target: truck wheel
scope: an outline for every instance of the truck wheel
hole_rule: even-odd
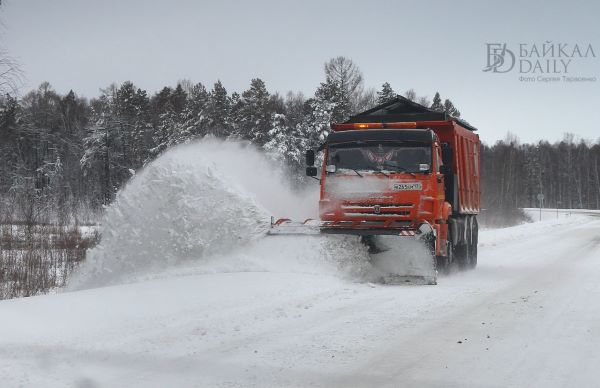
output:
[[[454,252],[456,261],[459,269],[463,270],[468,268],[469,260],[469,245],[465,244],[462,244],[455,247],[455,251]]]
[[[477,265],[478,260],[477,256],[478,238],[478,225],[476,217],[473,216],[472,219],[471,238],[469,252],[470,253],[469,268],[474,269]]]
[[[436,256],[436,263],[437,269],[440,273],[445,275],[449,274],[453,259],[454,248],[451,242],[447,240],[447,256]]]
[[[471,246],[470,241],[471,241],[470,224],[468,216],[465,220],[465,241],[455,247],[455,252],[454,252],[457,263],[460,270],[465,270],[471,268],[470,265],[471,257],[470,250]]]

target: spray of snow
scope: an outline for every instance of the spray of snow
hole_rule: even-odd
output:
[[[318,199],[317,184],[308,192],[296,193],[286,184],[282,172],[263,153],[246,143],[206,139],[201,141],[173,148],[151,163],[139,173],[119,192],[115,201],[107,210],[103,223],[101,244],[89,253],[88,258],[71,280],[69,289],[91,288],[111,284],[126,283],[175,271],[197,273],[253,271],[274,271],[357,276],[368,271],[366,249],[355,239],[336,237],[265,237],[271,215],[300,219],[316,217]]]
[[[161,276],[172,276],[242,272],[267,272],[308,274],[355,281],[365,281],[376,280],[369,259],[366,249],[356,237],[338,236],[270,236],[265,238],[251,241],[244,245],[232,250],[225,255],[217,255],[209,257],[193,266],[179,267],[174,267],[165,272]]]

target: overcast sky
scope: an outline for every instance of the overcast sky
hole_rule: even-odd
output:
[[[253,77],[262,77],[271,92],[303,91],[308,97],[323,80],[323,62],[339,54],[351,58],[362,69],[366,85],[378,88],[387,80],[399,93],[411,88],[431,98],[436,91],[453,100],[464,118],[477,127],[483,140],[489,142],[504,138],[508,130],[524,141],[559,140],[566,131],[587,139],[600,139],[600,126],[594,117],[600,108],[600,2],[594,1],[368,1],[334,0],[309,1],[259,0],[245,1],[54,0],[2,0],[0,44],[21,63],[27,78],[26,90],[36,87],[43,81],[49,81],[61,94],[71,89],[87,98],[97,96],[99,88],[129,80],[150,93],[185,78],[211,86],[219,78],[229,91],[244,91]],[[508,73],[483,72],[487,62],[486,43],[504,43],[518,57],[520,43],[541,45],[547,42],[568,44],[567,53],[577,43],[584,52],[590,43],[597,57],[570,58],[567,77],[596,77],[596,82],[522,82],[518,77],[541,74],[519,74],[518,64]]]

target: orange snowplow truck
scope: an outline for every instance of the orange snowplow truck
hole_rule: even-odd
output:
[[[394,100],[352,117],[347,122],[331,125],[331,132],[319,150],[323,152],[323,164],[320,174],[315,164],[315,151],[306,151],[307,175],[320,180],[320,199],[319,203],[320,221],[316,223],[319,233],[359,235],[368,243],[370,237],[382,235],[413,236],[425,237],[436,260],[437,270],[444,272],[454,261],[462,269],[475,268],[477,261],[478,222],[476,217],[480,209],[480,142],[475,128],[464,121],[430,109],[399,96]],[[304,223],[315,225],[312,220]]]

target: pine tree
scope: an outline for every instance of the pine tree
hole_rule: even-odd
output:
[[[448,98],[444,102],[444,111],[449,115],[453,117],[459,118],[460,116],[460,112],[453,104]]]
[[[232,101],[227,92],[220,81],[217,81],[214,86],[208,97],[207,117],[208,133],[218,137],[226,137],[231,133],[230,129]]]
[[[78,114],[82,112],[77,112],[79,107],[75,94],[71,89],[68,94],[61,100],[61,112],[63,117],[64,127],[65,132],[69,134],[71,133],[79,127],[81,123],[77,122]]]
[[[154,118],[157,119],[160,114],[164,113],[168,105],[172,105],[172,99],[173,89],[169,87],[164,87],[160,92],[156,94],[152,97],[151,102],[152,107],[151,107]]]
[[[123,153],[124,162],[128,165],[132,165],[135,158],[135,153],[134,149],[139,149],[136,146],[135,131],[137,112],[137,108],[135,104],[136,100],[136,89],[132,82],[127,81],[122,84],[120,88],[116,89],[116,93],[112,102],[114,109],[113,118],[119,125],[122,133]]]
[[[107,204],[112,200],[117,190],[130,176],[130,168],[124,156],[124,131],[118,115],[116,102],[117,92],[117,87],[113,85],[103,90],[100,98],[92,102],[93,109],[91,119],[92,123],[87,136],[84,140],[84,147],[85,151],[81,159],[81,164],[85,175],[97,177],[102,195],[102,203]]]
[[[264,145],[268,140],[268,133],[271,128],[273,110],[272,112],[270,101],[270,96],[263,81],[258,78],[254,78],[251,82],[250,88],[242,93],[241,104],[238,113],[239,136],[252,142],[260,146]]]
[[[287,124],[285,114],[273,114],[273,120],[269,134],[269,140],[265,143],[263,147],[268,154],[275,160],[280,162],[289,163],[297,159],[297,154],[299,151],[297,148],[298,140],[292,130]]]
[[[393,90],[391,86],[388,82],[385,82],[382,86],[382,87],[381,91],[377,92],[377,103],[379,104],[383,104],[392,100],[396,98],[398,96],[397,95]]]
[[[442,101],[439,92],[436,92],[432,103],[430,108],[435,111],[442,112],[444,111],[444,106],[442,103]]]
[[[133,103],[135,115],[133,118],[132,139],[133,164],[131,168],[136,169],[142,166],[149,159],[149,150],[155,146],[152,136],[153,134],[153,129],[150,118],[150,101],[145,90],[138,88],[133,97]]]
[[[116,112],[120,117],[128,121],[134,120],[136,115],[136,108],[135,104],[136,100],[135,96],[136,92],[136,89],[133,83],[129,81],[125,81],[116,92],[115,100],[114,101]]]
[[[239,139],[242,132],[240,123],[242,122],[241,117],[242,99],[239,93],[235,92],[231,93],[230,103],[231,107],[229,115],[229,121],[228,138],[234,138]]]
[[[155,146],[151,151],[151,156],[155,157],[173,145],[184,141],[178,135],[177,130],[179,122],[178,121],[179,116],[171,102],[170,101],[164,105],[162,111],[159,115],[157,126],[155,128],[153,139]]]
[[[206,135],[208,122],[207,113],[209,102],[209,94],[203,84],[199,83],[190,88],[189,94],[183,114],[183,119],[178,132],[180,137],[185,141],[194,137],[201,137]]]
[[[350,108],[350,101],[348,96],[336,81],[330,79],[325,82],[320,84],[315,93],[314,99],[316,103],[313,106],[313,113],[316,108],[322,112],[327,111],[327,115],[331,122],[342,122],[348,119],[351,111]]]
[[[13,132],[16,127],[16,120],[17,116],[18,102],[15,98],[8,94],[4,96],[0,96],[0,140],[3,140],[4,136],[6,136]]]
[[[178,83],[176,87],[171,96],[171,102],[174,112],[181,113],[184,109],[186,104],[187,98],[187,93],[183,89],[181,83]]]
[[[286,120],[287,125],[292,128],[303,121],[307,111],[306,104],[306,99],[302,93],[298,93],[288,92],[285,99],[284,104],[284,109]]]
[[[308,100],[306,104],[308,112],[298,127],[298,131],[305,140],[306,144],[306,148],[316,148],[325,140],[329,133],[331,123],[341,121],[341,119],[335,119],[337,104],[336,98],[339,98],[338,90],[335,83],[323,83],[317,90],[314,98]]]

